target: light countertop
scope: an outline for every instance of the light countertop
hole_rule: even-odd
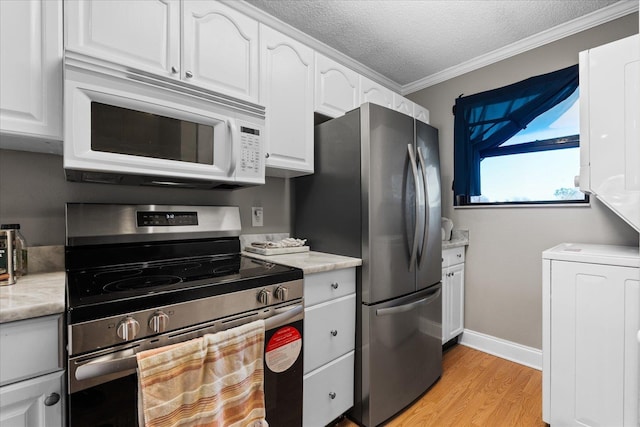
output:
[[[469,230],[458,230],[454,229],[450,240],[444,241],[442,243],[442,250],[446,249],[469,245]]]
[[[274,255],[261,255],[243,251],[243,255],[288,266],[302,269],[305,274],[309,274],[334,270],[339,269],[354,267],[362,265],[362,259],[318,252],[311,251],[288,254]]]
[[[8,322],[43,316],[65,312],[65,271],[30,274],[18,279],[14,285],[0,286],[0,323]]]

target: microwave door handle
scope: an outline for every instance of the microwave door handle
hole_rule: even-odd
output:
[[[228,175],[233,176],[235,172],[237,161],[237,152],[240,148],[240,140],[236,123],[232,120],[228,120],[227,125],[231,142],[230,146],[231,148],[230,159],[230,163]]]

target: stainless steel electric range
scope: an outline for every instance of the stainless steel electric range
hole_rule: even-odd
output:
[[[66,257],[67,289],[68,415],[69,426],[137,426],[136,352],[180,342],[265,318],[265,343],[282,328],[293,328],[298,333],[293,352],[288,352],[290,363],[274,372],[265,365],[265,397],[268,424],[278,426],[299,426],[302,422],[302,393],[303,275],[301,270],[245,257],[240,254],[240,216],[238,207],[140,205],[68,204],[66,213],[67,231]]]

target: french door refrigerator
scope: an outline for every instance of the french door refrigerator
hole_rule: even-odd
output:
[[[368,102],[342,116],[315,126],[315,173],[295,180],[295,235],[306,238],[314,250],[362,258],[363,264],[357,275],[357,309],[355,385],[354,407],[349,415],[363,426],[375,426],[392,417],[423,394],[442,374],[441,332],[442,328],[441,287],[441,209],[438,134],[437,129],[398,112]]]

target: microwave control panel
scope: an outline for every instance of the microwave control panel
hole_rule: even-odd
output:
[[[254,175],[258,176],[261,174],[262,166],[262,159],[260,137],[260,130],[244,126],[240,126],[240,151],[239,168],[243,175]]]

